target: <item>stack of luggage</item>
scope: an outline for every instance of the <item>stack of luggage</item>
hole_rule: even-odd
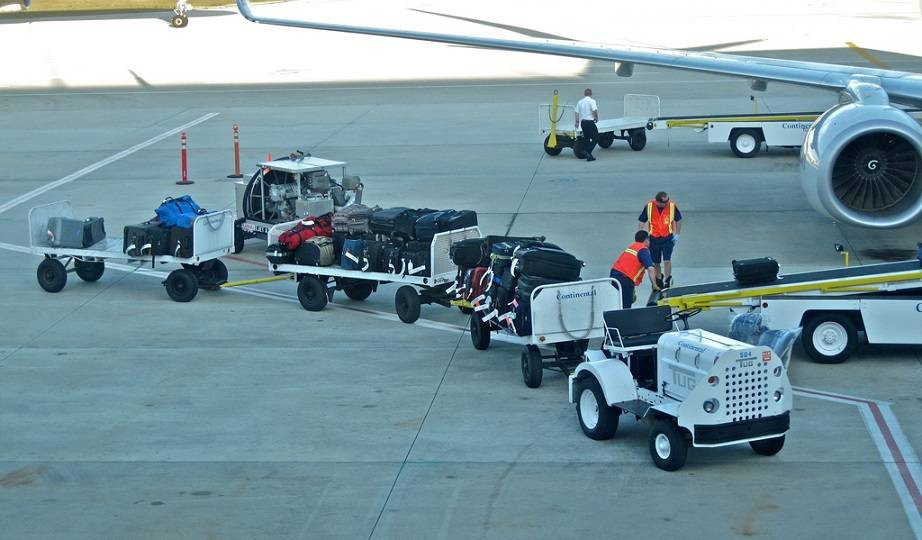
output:
[[[131,256],[140,256],[144,255],[161,256],[165,255],[182,258],[191,258],[193,254],[193,226],[197,217],[209,213],[205,209],[196,204],[190,196],[186,195],[178,198],[167,197],[155,211],[157,216],[151,220],[139,224],[125,226],[123,238],[123,252]]]
[[[543,241],[543,237],[532,238],[489,236],[484,238],[464,240],[451,245],[451,258],[459,268],[457,296],[473,305],[475,315],[496,326],[513,329],[518,336],[531,335],[531,293],[539,286],[578,280],[583,263],[557,246]]]
[[[274,264],[294,264],[312,266],[329,266],[335,263],[333,231],[333,214],[326,214],[321,216],[308,216],[300,221],[293,227],[279,236],[276,244],[272,244],[267,247],[266,256],[269,261]]]
[[[385,273],[403,276],[431,276],[431,242],[437,233],[478,225],[476,213],[469,210],[450,210],[414,209],[399,207],[383,209],[354,204],[333,215],[333,236],[336,256],[343,269]]]

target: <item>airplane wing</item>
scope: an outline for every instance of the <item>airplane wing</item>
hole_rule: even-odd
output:
[[[767,81],[822,88],[835,91],[847,90],[853,80],[881,87],[893,102],[914,106],[922,106],[922,75],[898,71],[840,65],[704,52],[691,52],[663,49],[605,46],[555,40],[514,40],[357,26],[255,16],[247,0],[236,0],[241,15],[255,23],[419,40],[504,50],[526,52],[616,62],[618,75],[631,76],[634,65],[646,65],[749,78],[754,90],[764,90]]]

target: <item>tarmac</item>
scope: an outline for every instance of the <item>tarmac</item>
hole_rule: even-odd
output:
[[[619,116],[624,93],[658,94],[664,115],[822,110],[835,103],[835,94],[775,84],[752,101],[745,80],[639,67],[631,79],[617,78],[610,64],[255,25],[232,13],[198,18],[193,10],[188,28],[175,30],[158,18],[4,21],[0,29],[0,288],[0,538],[692,538],[922,538],[922,472],[915,449],[922,448],[922,351],[917,347],[863,345],[844,365],[815,365],[798,345],[789,372],[797,391],[785,448],[776,457],[759,457],[746,446],[691,450],[686,468],[667,474],[650,463],[646,425],[625,417],[615,438],[601,443],[583,436],[562,375],[546,370],[542,387],[529,390],[521,380],[518,346],[500,342],[481,352],[471,346],[466,317],[455,309],[424,305],[419,322],[405,325],[394,314],[394,284],[384,285],[364,303],[338,294],[321,313],[301,309],[291,280],[200,294],[188,305],[169,301],[161,282],[172,266],[142,268],[119,261],[95,284],[70,277],[61,293],[47,294],[35,282],[39,257],[29,253],[26,216],[31,206],[69,199],[80,216],[104,216],[109,234],[150,217],[164,196],[188,193],[206,209],[234,208],[231,126],[239,124],[245,175],[270,152],[278,157],[296,149],[347,163],[364,181],[366,202],[387,206],[475,209],[484,234],[544,235],[585,261],[583,277],[605,277],[616,254],[630,242],[642,205],[660,189],[670,193],[686,219],[674,260],[677,285],[727,279],[732,259],[773,255],[787,272],[841,266],[833,243],[845,244],[857,264],[911,251],[922,238],[922,224],[887,232],[834,225],[809,207],[800,189],[798,150],[773,148],[745,161],[693,130],[652,131],[646,149],[634,153],[623,141],[596,151],[593,163],[543,153],[535,112],[556,91],[571,104],[592,86],[603,117]],[[606,30],[634,43],[732,52],[919,71],[919,6],[912,0],[868,7],[862,2],[716,2],[705,7],[671,1],[653,6],[589,5],[600,15],[587,26],[540,1],[528,12],[479,2],[449,7],[430,2],[376,3],[298,2],[260,6],[254,9],[369,24],[503,35],[541,33],[608,42]],[[260,241],[250,240],[241,254],[225,258],[232,281],[269,276]],[[695,326],[726,333],[729,313],[715,310],[692,319]],[[179,131],[188,133],[190,186],[179,186]],[[480,24],[413,10],[480,19]]]

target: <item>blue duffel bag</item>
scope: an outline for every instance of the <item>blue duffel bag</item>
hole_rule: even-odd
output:
[[[188,194],[177,198],[167,197],[156,210],[156,214],[162,226],[169,227],[191,228],[197,216],[207,213],[207,211],[194,202]]]
[[[361,239],[345,239],[341,259],[341,267],[346,270],[365,270],[365,265],[364,254],[365,242]]]

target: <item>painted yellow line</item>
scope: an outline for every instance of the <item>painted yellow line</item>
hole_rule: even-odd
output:
[[[884,69],[890,69],[890,66],[884,62],[880,60],[864,49],[854,43],[849,41],[845,44],[853,50],[863,58],[875,66]]]
[[[232,282],[228,282],[221,285],[222,288],[226,288],[256,284],[293,279],[293,275],[289,275],[285,275],[277,276]]]

